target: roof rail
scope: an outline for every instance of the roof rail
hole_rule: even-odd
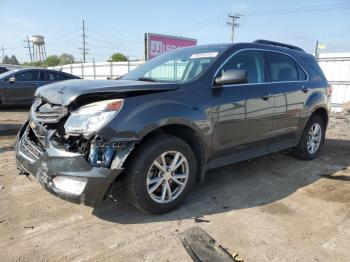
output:
[[[255,41],[254,42],[254,43],[263,44],[278,46],[291,49],[299,51],[305,52],[304,50],[296,46],[291,45],[277,42],[266,40],[257,40]]]

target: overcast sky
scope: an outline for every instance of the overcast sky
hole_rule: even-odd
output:
[[[306,1],[296,0],[264,0],[217,0],[213,1],[181,0],[172,1],[156,0],[149,1],[143,0],[96,1],[78,0],[43,1],[35,0],[28,1],[20,0],[0,0],[0,44],[6,48],[5,53],[9,55],[15,54],[21,62],[30,60],[27,50],[23,47],[25,37],[37,34],[45,36],[47,55],[67,53],[73,54],[76,60],[80,60],[81,35],[82,19],[86,21],[89,53],[86,60],[106,61],[113,52],[121,52],[134,59],[144,55],[144,32],[178,35],[198,39],[198,44],[230,42],[230,29],[226,24],[228,12],[243,14],[240,20],[240,27],[236,30],[235,41],[243,42],[259,39],[268,39],[297,45],[310,52],[314,52],[316,39],[325,44],[326,48],[321,52],[350,52],[350,0],[327,1],[323,0],[310,0]]]

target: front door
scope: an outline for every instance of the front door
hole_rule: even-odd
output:
[[[247,70],[248,82],[244,84],[223,85],[212,89],[214,105],[213,110],[214,114],[213,119],[214,130],[213,135],[213,144],[214,158],[226,158],[230,163],[229,158],[236,156],[238,160],[246,158],[243,154],[255,154],[251,151],[255,151],[259,155],[266,153],[268,142],[271,136],[274,108],[274,101],[271,92],[271,87],[266,78],[265,55],[261,51],[253,50],[244,50],[236,54],[226,62],[224,66],[219,71],[218,76],[224,71],[232,69]]]

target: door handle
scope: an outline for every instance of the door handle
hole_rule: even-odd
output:
[[[271,96],[272,98],[272,93],[270,92],[263,92],[262,96],[260,98],[264,100],[268,100]]]
[[[305,93],[309,92],[311,89],[310,88],[306,86],[302,86],[302,91]]]

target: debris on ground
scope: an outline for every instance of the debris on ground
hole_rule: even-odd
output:
[[[6,221],[6,219],[2,219],[1,221],[0,219],[0,223],[4,223],[2,222]]]
[[[208,223],[211,221],[203,218],[197,217],[196,217],[194,218],[196,223]]]
[[[34,229],[34,226],[24,226],[24,229]]]
[[[192,227],[180,234],[180,238],[183,245],[188,253],[191,257],[193,261],[214,262],[229,261],[240,262],[244,261],[242,259],[238,258],[238,254],[231,255],[227,250],[217,243],[215,239],[214,239],[203,230],[199,227]]]

